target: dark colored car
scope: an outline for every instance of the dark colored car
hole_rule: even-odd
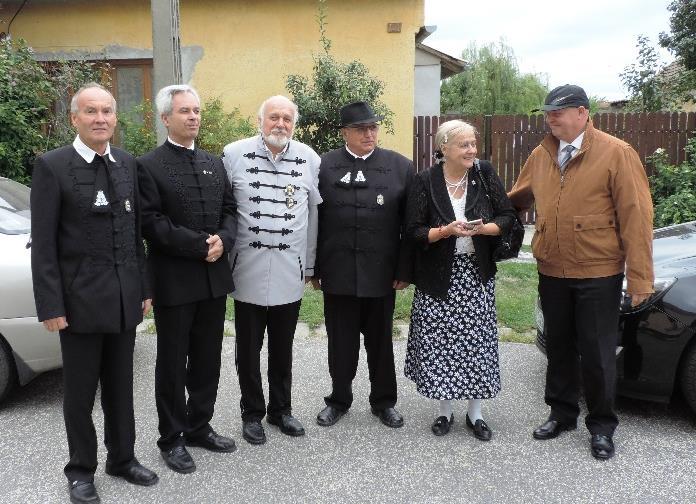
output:
[[[635,308],[630,308],[630,299],[623,293],[621,308],[619,345],[617,349],[617,390],[620,395],[659,402],[668,402],[679,386],[688,404],[696,413],[696,221],[654,230],[653,255],[655,278],[655,293],[644,303]],[[537,302],[537,346],[545,353],[544,321],[539,302]]]

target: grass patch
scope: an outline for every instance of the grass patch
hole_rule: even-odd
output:
[[[536,265],[532,263],[502,262],[498,264],[498,273],[496,279],[496,302],[498,318],[500,324],[522,334],[532,331],[536,328],[534,310],[537,294],[538,277]]]

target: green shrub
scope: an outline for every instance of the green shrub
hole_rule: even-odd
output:
[[[677,166],[669,164],[667,155],[663,149],[659,149],[648,159],[654,166],[653,174],[650,178],[652,195],[654,206],[654,227],[661,227],[696,220],[696,137],[692,137],[687,143],[686,150],[686,161]]]
[[[347,63],[337,62],[330,53],[331,42],[326,36],[325,30],[327,14],[325,0],[319,0],[319,11],[317,16],[323,53],[315,56],[311,79],[301,75],[290,75],[286,77],[286,86],[299,109],[300,115],[294,135],[296,139],[311,146],[317,153],[324,153],[342,146],[344,142],[339,131],[336,127],[339,122],[339,111],[342,106],[355,101],[365,101],[370,104],[377,114],[385,117],[381,122],[388,134],[393,134],[393,113],[380,99],[384,90],[384,83],[378,79],[371,76],[367,67],[357,59]]]
[[[201,123],[199,135],[196,141],[197,146],[216,155],[221,155],[225,145],[233,141],[255,135],[257,130],[248,118],[242,118],[237,107],[231,112],[225,112],[220,98],[215,98],[203,104],[201,112]],[[123,148],[135,156],[139,156],[155,148],[157,144],[156,134],[154,128],[154,110],[151,102],[146,100],[130,110],[119,113],[120,140]]]
[[[72,141],[74,133],[70,126],[68,110],[64,107],[69,94],[87,82],[92,81],[104,82],[106,75],[102,70],[102,65],[79,60],[58,62],[45,68],[34,59],[32,50],[23,39],[5,39],[0,42],[0,175],[26,184],[30,182],[31,166],[35,157],[58,146]]]

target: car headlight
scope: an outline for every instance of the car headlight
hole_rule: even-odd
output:
[[[626,292],[627,284],[627,280],[624,278],[622,287],[621,302],[620,308],[622,313],[626,314],[638,312],[650,306],[663,297],[677,280],[675,277],[657,277],[654,281],[654,292],[644,302],[637,306],[631,308],[631,296]]]

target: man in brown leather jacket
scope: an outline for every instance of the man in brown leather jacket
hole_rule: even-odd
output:
[[[633,307],[641,304],[653,291],[652,240],[653,207],[645,171],[636,152],[627,143],[594,128],[589,118],[589,101],[583,89],[574,85],[563,85],[549,92],[542,109],[551,132],[531,154],[509,196],[517,210],[527,209],[536,204],[536,231],[531,245],[539,270],[539,295],[545,319],[548,363],[546,381],[545,400],[551,409],[549,419],[533,432],[534,438],[543,440],[557,437],[562,431],[576,429],[581,375],[588,411],[585,422],[591,434],[591,453],[597,459],[607,459],[614,455],[613,434],[618,422],[614,407],[616,373],[615,352],[618,334],[619,306],[624,275]]]

